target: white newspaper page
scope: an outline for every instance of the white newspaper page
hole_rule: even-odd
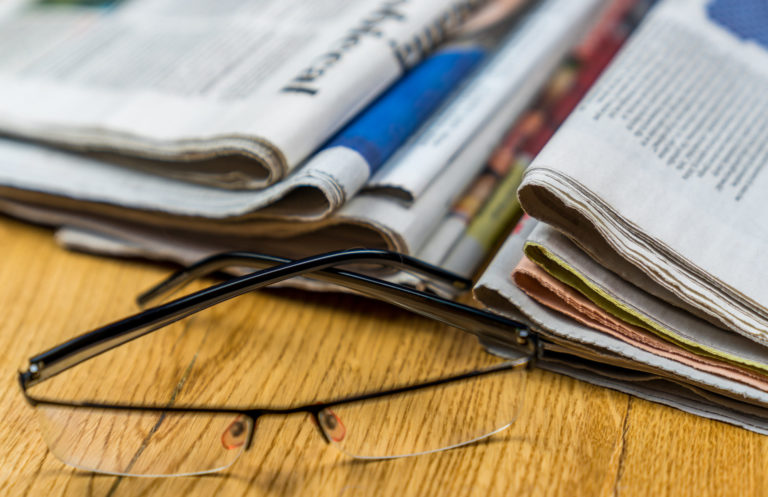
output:
[[[520,191],[521,204],[533,215],[569,234],[590,255],[622,276],[632,279],[627,262],[718,324],[768,345],[768,259],[764,256],[768,238],[768,173],[768,48],[768,11],[757,4],[751,16],[735,21],[731,14],[742,7],[726,0],[664,0],[654,9],[603,77],[530,167]]]
[[[103,204],[87,211],[80,210],[81,204],[59,197],[41,197],[19,190],[0,190],[0,210],[15,216],[43,224],[66,227],[57,238],[63,243],[75,248],[114,255],[128,255],[171,260],[187,264],[203,256],[228,250],[245,250],[275,254],[290,258],[299,258],[318,253],[355,247],[382,248],[415,255],[437,227],[470,180],[479,172],[496,143],[497,129],[510,126],[509,116],[500,113],[488,126],[488,130],[463,151],[417,201],[408,205],[391,196],[367,194],[357,196],[333,216],[320,222],[284,223],[242,219],[208,220],[187,216],[163,216],[158,213],[141,214],[129,209],[112,210]],[[405,273],[395,274],[385,270],[384,275],[398,282],[421,287],[426,283]],[[450,289],[435,287],[447,296]],[[298,284],[306,288],[306,281]],[[93,185],[94,193],[98,182]]]
[[[360,189],[377,163],[370,164],[352,145],[364,140],[352,141],[366,131],[361,123],[375,121],[380,127],[384,108],[399,105],[404,111],[388,115],[393,129],[404,131],[388,134],[389,139],[376,144],[381,153],[365,155],[384,160],[407,135],[406,129],[418,127],[441,101],[448,98],[507,32],[525,2],[515,0],[511,2],[490,3],[475,12],[462,27],[456,40],[445,44],[387,90],[375,103],[362,112],[327,145],[278,183],[258,191],[229,191],[191,182],[194,176],[203,174],[192,170],[185,164],[165,164],[163,177],[154,170],[147,170],[147,163],[138,160],[134,165],[139,167],[125,167],[125,157],[97,155],[79,155],[36,146],[29,142],[0,139],[0,155],[4,166],[0,171],[0,185],[83,200],[83,209],[92,209],[95,202],[108,203],[127,208],[186,216],[217,218],[240,216],[277,218],[304,221],[321,219],[337,209]],[[222,159],[215,174],[221,183],[228,175],[235,184],[239,178],[226,159]],[[446,74],[446,64],[439,62],[449,58],[454,66],[449,78]],[[358,145],[358,149],[370,151],[374,146],[368,136],[367,146]],[[171,171],[178,174],[178,181],[166,179]],[[403,106],[404,94],[411,99]],[[478,26],[476,21],[485,19],[485,23]],[[414,107],[423,111],[418,113],[411,111]],[[425,94],[431,103],[424,103]]]
[[[174,181],[144,173],[126,170],[97,160],[89,160],[77,155],[13,141],[0,141],[5,166],[0,171],[0,199],[32,205],[39,211],[50,210],[52,218],[41,219],[46,224],[63,224],[93,229],[94,224],[121,226],[144,225],[144,230],[153,230],[187,232],[186,238],[208,234],[237,237],[241,245],[251,243],[256,250],[263,241],[259,237],[285,239],[269,242],[293,253],[318,253],[324,247],[342,248],[371,241],[364,237],[355,242],[355,236],[347,234],[311,247],[291,247],[291,237],[335,226],[331,234],[316,233],[318,239],[340,235],[337,230],[356,225],[378,234],[375,244],[412,254],[419,248],[442,220],[457,197],[484,166],[486,160],[498,142],[498,135],[510,126],[516,115],[501,113],[487,123],[485,131],[464,149],[417,201],[409,205],[392,196],[369,194],[356,196],[334,215],[324,220],[302,223],[283,220],[278,216],[262,217],[251,211],[264,194],[278,191],[293,183],[291,177],[261,192],[237,192]],[[298,202],[312,203],[312,195],[303,197],[301,185],[295,185]],[[283,203],[279,202],[264,210],[262,214],[279,213]],[[68,171],[68,181],[62,182],[56,171]],[[18,216],[16,208],[7,209],[0,203],[0,209]],[[58,218],[67,211],[66,221]],[[219,249],[226,249],[223,241]],[[308,213],[310,205],[304,205]],[[35,216],[31,220],[42,221]]]
[[[346,0],[284,0],[204,2],[181,0],[124,0],[88,7],[33,1],[0,20],[0,130],[10,134],[54,142],[68,146],[120,152],[145,158],[186,161],[194,173],[206,169],[240,170],[236,188],[261,187],[282,178],[408,68],[416,64],[485,0],[360,0],[352,3]],[[157,162],[154,167],[177,168]],[[214,173],[206,180],[217,183]],[[224,165],[215,158],[229,158]],[[232,186],[232,177],[222,185]]]
[[[606,0],[546,0],[531,11],[515,34],[507,40],[493,59],[456,98],[427,125],[422,128],[368,183],[366,188],[389,190],[411,200],[418,197],[435,178],[476,136],[484,127],[485,123],[495,115],[502,112],[516,115],[526,108],[558,64],[597,18],[600,11],[606,4]]]
[[[138,169],[123,167],[105,159],[38,145],[28,142],[0,138],[0,187],[5,187],[0,195],[15,197],[25,192],[38,198],[38,203],[45,204],[52,200],[47,196],[63,197],[77,202],[77,209],[86,212],[101,209],[104,204],[135,211],[133,216],[150,216],[157,212],[168,216],[197,217],[212,220],[248,217],[290,220],[316,220],[326,216],[341,205],[351,194],[348,190],[350,184],[362,184],[364,177],[357,171],[344,168],[345,162],[338,160],[339,150],[332,161],[325,153],[318,154],[312,162],[312,167],[297,169],[281,181],[261,190],[232,190],[172,179]]]

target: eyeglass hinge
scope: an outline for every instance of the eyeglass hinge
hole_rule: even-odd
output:
[[[518,328],[516,331],[515,340],[518,346],[526,348],[530,358],[529,366],[533,366],[536,361],[541,358],[543,350],[542,345],[537,335],[527,328]]]
[[[39,378],[40,374],[40,370],[42,369],[43,365],[40,361],[35,363],[31,363],[29,366],[28,371],[29,379],[33,380]]]

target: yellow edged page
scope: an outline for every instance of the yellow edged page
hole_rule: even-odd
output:
[[[644,329],[627,323],[601,308],[575,289],[558,280],[525,256],[516,267],[512,274],[515,284],[538,303],[564,314],[585,325],[627,342],[632,345],[655,354],[683,363],[700,370],[705,371],[749,385],[768,392],[768,376],[734,364],[689,350]]]
[[[549,274],[564,284],[576,290],[606,312],[626,323],[646,330],[686,349],[708,357],[717,358],[734,364],[738,364],[763,373],[768,373],[768,364],[744,358],[706,345],[691,339],[660,323],[623,302],[617,297],[609,293],[604,289],[579,272],[572,266],[542,245],[529,241],[524,248],[525,254],[529,259],[537,264]]]

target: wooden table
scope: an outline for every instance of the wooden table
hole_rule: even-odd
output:
[[[54,244],[50,231],[0,217],[0,344],[2,423],[0,434],[0,495],[58,496],[63,495],[127,496],[132,495],[401,495],[744,495],[768,493],[768,439],[728,425],[702,419],[675,410],[550,373],[535,371],[530,374],[520,415],[511,428],[482,443],[423,456],[371,462],[353,460],[324,443],[306,417],[271,418],[259,424],[253,447],[225,472],[209,476],[162,479],[103,476],[71,469],[58,461],[45,447],[33,409],[22,398],[15,376],[29,356],[84,331],[137,311],[131,297],[166,276],[170,268],[133,261],[107,259],[64,251]],[[218,316],[235,328],[210,330],[198,335],[173,330],[137,340],[107,360],[95,359],[51,380],[50,390],[65,396],[96,396],[126,400],[148,400],[164,392],[183,367],[169,358],[193,356],[220,372],[215,380],[244,394],[286,402],[287,397],[310,399],[324,386],[302,369],[309,363],[335,371],[334,389],[374,362],[371,383],[430,377],[431,369],[445,370],[445,363],[434,364],[429,354],[466,353],[472,362],[483,354],[464,335],[383,304],[352,296],[311,294],[281,290],[248,295]],[[265,333],[265,339],[284,340],[285,357],[264,364],[245,361],[253,334],[238,339],[237,328],[248,325]],[[204,395],[214,400],[220,388],[207,388]],[[373,359],[350,358],[351,354],[372,354]]]

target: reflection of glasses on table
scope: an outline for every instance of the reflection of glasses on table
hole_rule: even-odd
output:
[[[344,264],[377,263],[404,269],[458,289],[467,289],[471,282],[407,256],[379,250],[352,250],[327,254],[296,261],[247,253],[232,253],[211,257],[174,275],[138,298],[141,304],[156,301],[197,278],[227,267],[248,267],[262,269],[150,309],[72,339],[30,359],[29,369],[18,376],[26,398],[37,409],[44,438],[52,452],[63,462],[82,469],[106,473],[151,476],[187,475],[214,472],[228,467],[250,445],[257,422],[263,416],[309,413],[325,441],[353,457],[374,459],[416,455],[455,447],[476,441],[503,430],[514,420],[522,385],[522,370],[534,357],[535,345],[523,324],[403,286],[333,267]],[[277,408],[246,406],[149,405],[59,401],[32,396],[28,389],[78,364],[129,341],[229,299],[282,280],[301,275],[340,285],[362,294],[380,299],[488,339],[514,343],[524,356],[487,367],[413,384],[293,407]]]

